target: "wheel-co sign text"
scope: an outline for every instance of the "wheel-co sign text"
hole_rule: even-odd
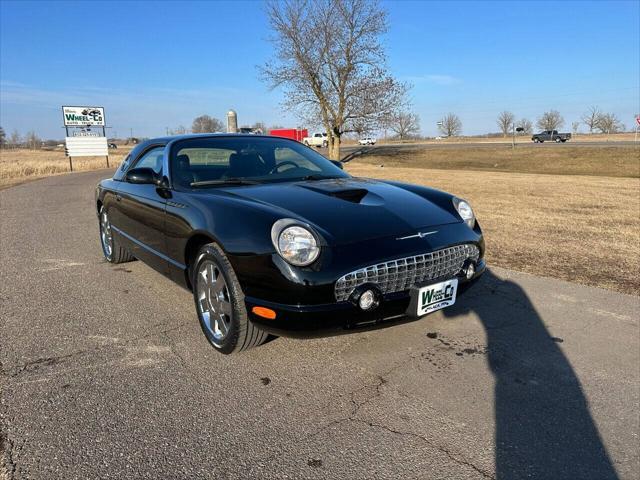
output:
[[[104,107],[78,106],[62,106],[63,112],[64,126],[105,126]]]

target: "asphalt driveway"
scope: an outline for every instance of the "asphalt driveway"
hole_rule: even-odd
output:
[[[190,294],[137,261],[115,266],[102,260],[93,203],[93,186],[108,172],[91,172],[54,177],[0,191],[0,410],[2,454],[9,479],[126,478],[275,478],[576,479],[637,478],[639,473],[640,306],[639,298],[494,268],[452,308],[413,322],[376,330],[313,340],[276,339],[254,350],[235,356],[222,356],[210,348],[200,331]]]

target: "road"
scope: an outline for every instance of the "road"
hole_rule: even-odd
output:
[[[479,142],[449,143],[443,140],[442,143],[429,142],[405,143],[379,143],[373,146],[362,146],[354,145],[341,147],[341,152],[343,157],[350,155],[357,151],[384,154],[395,150],[412,149],[418,148],[422,149],[459,148],[494,148],[502,146],[506,148],[511,148],[511,142]],[[554,142],[546,142],[539,144],[535,144],[532,142],[524,142],[519,138],[516,148],[522,146],[540,148],[562,148],[566,146],[581,147],[623,147],[636,146],[640,145],[639,143],[632,141],[617,141],[613,142],[601,141],[570,141],[564,144],[557,144]]]
[[[499,478],[587,479],[636,478],[639,471],[639,301],[634,297],[494,268],[452,308],[416,321],[382,329],[312,340],[277,339],[244,354],[223,357],[210,348],[201,334],[190,294],[138,262],[112,266],[101,258],[92,190],[105,171],[58,176],[0,191],[1,405],[2,451],[9,479],[131,478],[217,478],[470,479]]]

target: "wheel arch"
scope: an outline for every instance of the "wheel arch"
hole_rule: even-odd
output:
[[[191,268],[197,254],[201,247],[210,243],[216,243],[225,251],[223,247],[214,236],[207,232],[199,231],[195,231],[189,238],[185,246],[183,259],[186,266],[185,277],[186,275],[186,283],[189,289],[193,289],[191,278]]]

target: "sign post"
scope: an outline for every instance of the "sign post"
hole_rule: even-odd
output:
[[[638,132],[640,128],[640,114],[636,114],[635,119],[636,120],[635,133],[634,142],[637,142],[638,134]]]
[[[107,167],[109,169],[108,146],[106,137],[104,107],[72,106],[62,106],[63,120],[66,133],[65,144],[65,154],[69,157],[70,171],[73,171],[73,167],[72,158],[80,156],[105,156]],[[97,131],[92,130],[92,127],[101,127],[102,135]]]

